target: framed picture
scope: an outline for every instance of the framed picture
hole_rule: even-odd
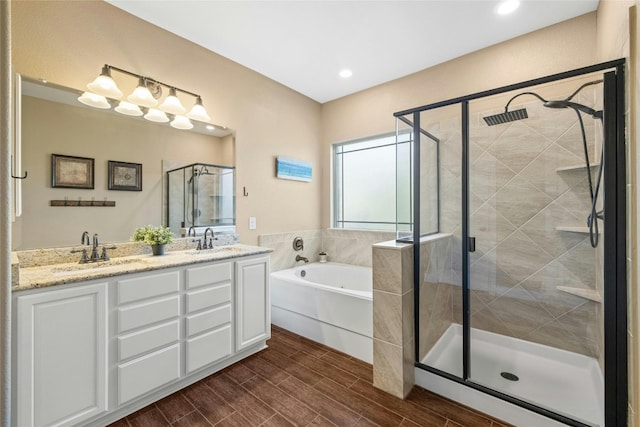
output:
[[[108,189],[111,190],[134,191],[142,191],[142,164],[114,161],[108,161]]]
[[[51,159],[52,188],[66,188],[89,189],[94,189],[94,158],[89,158],[52,154]]]

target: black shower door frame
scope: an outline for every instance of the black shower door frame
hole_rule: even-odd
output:
[[[419,302],[420,294],[420,179],[420,139],[421,135],[420,112],[458,104],[461,108],[462,126],[462,242],[463,376],[459,377],[420,362],[419,345],[415,346],[415,366],[422,369],[571,426],[584,427],[588,425],[528,402],[473,382],[470,378],[470,354],[471,350],[470,333],[470,265],[469,261],[470,223],[469,200],[469,102],[486,97],[596,72],[604,71],[604,156],[605,160],[603,173],[604,211],[608,214],[604,224],[604,389],[605,425],[619,427],[628,426],[627,311],[627,296],[626,247],[627,241],[626,218],[626,182],[625,113],[624,58],[527,81],[394,113],[396,119],[405,119],[411,115],[413,124],[413,231],[414,271],[414,322],[415,342],[419,343],[420,331]]]

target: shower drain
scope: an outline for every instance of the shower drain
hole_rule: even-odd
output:
[[[504,378],[510,381],[518,381],[519,379],[519,377],[512,373],[508,372],[501,372],[500,375]]]

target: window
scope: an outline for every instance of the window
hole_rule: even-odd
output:
[[[396,148],[396,134],[334,145],[334,189],[333,198],[334,216],[333,227],[338,228],[368,229],[396,231],[397,209],[404,219],[401,223],[407,221],[408,207],[397,206],[396,181],[409,173],[396,175]],[[399,145],[402,141],[408,147],[410,133],[399,136]]]

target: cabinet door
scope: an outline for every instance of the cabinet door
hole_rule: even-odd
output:
[[[270,298],[269,275],[269,257],[261,257],[236,262],[236,351],[239,351],[270,337]]]
[[[99,283],[60,290],[42,291],[36,294],[16,297],[17,334],[16,341],[16,382],[17,392],[14,396],[17,400],[16,426],[75,425],[107,410],[107,283]]]

